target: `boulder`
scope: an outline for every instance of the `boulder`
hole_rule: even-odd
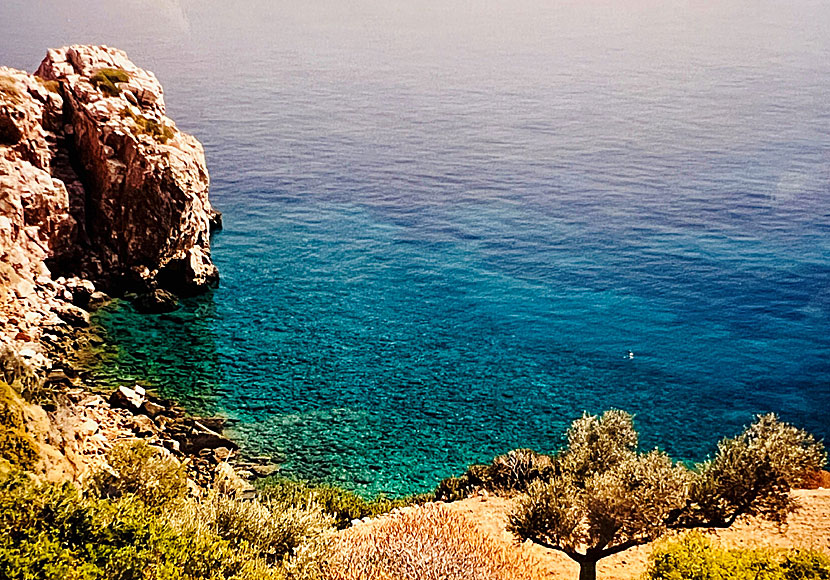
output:
[[[156,289],[150,292],[143,293],[137,296],[134,301],[134,305],[139,312],[146,313],[164,313],[176,310],[179,306],[177,298],[171,292],[161,289]]]
[[[239,448],[238,445],[229,439],[197,422],[194,422],[194,426],[182,436],[179,437],[183,452],[189,454],[195,454],[205,449],[216,449],[222,447],[235,451]]]
[[[60,303],[53,306],[53,311],[60,319],[73,326],[78,327],[88,327],[90,323],[89,314],[84,310],[72,304],[66,303]]]
[[[144,415],[137,415],[132,418],[131,425],[134,432],[139,436],[150,436],[155,435],[158,431],[158,429],[150,418]]]
[[[164,411],[165,407],[161,405],[150,400],[145,400],[141,407],[141,411],[148,416],[154,419]]]
[[[143,395],[128,387],[122,386],[111,394],[109,401],[110,405],[117,408],[121,408],[136,412],[141,408],[145,400]]]
[[[71,300],[73,304],[82,308],[86,308],[89,305],[92,295],[96,292],[94,284],[90,281],[76,277],[72,277],[64,282],[64,288],[71,294]]]
[[[189,433],[182,444],[182,451],[189,454],[196,453],[204,449],[215,449],[220,447],[224,447],[234,450],[238,449],[238,445],[232,441],[220,435],[213,432],[199,431]]]

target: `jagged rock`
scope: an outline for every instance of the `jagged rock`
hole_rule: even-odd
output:
[[[149,400],[145,400],[140,410],[148,416],[154,419],[161,413],[165,410],[165,407],[154,402]]]
[[[216,284],[219,276],[210,258],[209,236],[221,221],[208,199],[209,180],[201,145],[192,137],[180,132],[166,114],[163,91],[155,76],[133,64],[123,52],[106,47],[73,46],[49,51],[35,75],[0,66],[0,336],[12,341],[20,331],[33,341],[39,340],[43,327],[62,324],[53,314],[55,302],[66,301],[84,308],[95,307],[107,299],[90,280],[120,292],[132,289],[143,293],[161,287],[182,294],[194,294]],[[103,92],[100,74],[104,68],[121,70],[126,79]],[[51,279],[51,272],[78,274],[58,286]],[[151,302],[154,309],[169,309],[173,301],[155,296]],[[65,309],[70,324],[84,324],[84,315]]]
[[[182,437],[179,439],[184,453],[197,453],[205,449],[216,449],[222,447],[232,450],[238,450],[238,445],[220,434],[208,428],[194,420],[194,427]]]
[[[221,435],[221,424],[201,425],[185,421],[182,409],[148,398],[142,388],[120,387],[106,402],[96,397],[83,397],[70,388],[88,378],[57,369],[47,376],[52,366],[49,357],[83,345],[99,345],[102,339],[76,330],[89,324],[88,311],[110,299],[95,286],[120,295],[126,292],[151,293],[154,306],[176,304],[170,291],[190,295],[215,285],[219,277],[210,257],[209,233],[221,227],[221,218],[208,201],[209,182],[202,146],[192,137],[180,132],[166,115],[163,90],[153,74],[134,65],[123,52],[105,47],[74,46],[48,52],[36,75],[0,67],[0,348],[13,348],[24,367],[62,386],[68,406],[58,402],[47,409],[35,406],[39,416],[28,423],[58,426],[56,433],[44,433],[41,448],[61,458],[75,476],[80,476],[89,457],[102,458],[114,441],[138,434],[177,453],[188,444],[196,452],[205,448],[208,460],[194,457],[195,477],[204,484],[211,480],[213,463],[238,447]],[[127,78],[107,87],[104,68],[120,69]],[[161,431],[180,440],[161,440],[157,434]]]
[[[66,303],[61,303],[53,306],[54,313],[61,319],[71,325],[77,327],[88,327],[90,323],[89,314],[84,310],[72,304]]]
[[[224,447],[236,450],[239,447],[234,442],[220,435],[213,432],[193,432],[187,436],[184,442],[182,442],[182,450],[186,453],[196,453],[204,449],[214,449],[220,447]]]
[[[85,308],[89,305],[92,296],[95,292],[95,285],[90,281],[76,277],[66,280],[63,287],[70,293],[73,304],[80,307]]]
[[[105,303],[110,300],[109,296],[103,292],[99,291],[94,291],[90,297],[88,308],[93,310],[98,308]]]
[[[156,279],[164,286],[180,293],[195,293],[216,284],[218,274],[210,259],[209,237],[215,213],[208,199],[209,181],[202,147],[196,139],[177,130],[173,121],[166,116],[162,88],[153,74],[134,65],[124,52],[103,46],[75,46],[49,51],[36,74],[46,79],[61,81],[66,113],[72,127],[72,138],[89,184],[86,200],[96,214],[94,222],[87,223],[87,232],[106,271],[124,276],[128,283],[149,286]],[[94,78],[103,69],[119,70],[128,80],[104,93]]]
[[[172,293],[162,289],[157,289],[150,292],[140,294],[134,301],[134,305],[139,312],[148,313],[164,313],[176,310],[179,306],[177,298]]]
[[[110,405],[117,408],[123,408],[135,412],[139,410],[144,402],[144,396],[129,387],[121,386],[111,394],[109,401]]]
[[[132,418],[131,426],[135,433],[140,436],[149,436],[157,434],[158,429],[150,418],[144,415],[137,415]]]

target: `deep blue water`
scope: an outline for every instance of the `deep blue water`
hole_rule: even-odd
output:
[[[678,458],[699,460],[758,413],[771,411],[826,438],[830,433],[830,8],[821,0],[725,0],[704,6],[677,0],[470,1],[238,2],[40,2],[5,0],[0,8],[0,62],[33,70],[48,47],[75,42],[106,43],[126,49],[137,63],[155,71],[165,86],[170,114],[206,145],[215,205],[225,213],[225,230],[214,238],[214,258],[223,275],[220,289],[168,316],[138,316],[125,306],[100,316],[113,344],[98,371],[103,380],[148,382],[199,412],[226,414],[250,449],[280,457],[286,473],[335,480],[365,492],[423,491],[469,464],[519,446],[553,451],[573,418],[615,406],[635,413],[644,446],[659,445]]]

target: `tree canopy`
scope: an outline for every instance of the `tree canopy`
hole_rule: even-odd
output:
[[[532,483],[510,517],[509,527],[518,537],[564,553],[580,564],[580,580],[596,579],[596,563],[603,558],[656,539],[670,529],[729,526],[742,516],[758,516],[781,524],[797,506],[788,492],[825,464],[826,456],[823,444],[807,433],[781,421],[773,414],[760,416],[737,437],[720,441],[714,458],[692,467],[674,461],[659,449],[641,453],[632,415],[613,409],[600,416],[585,415],[574,422],[568,432],[568,446],[554,457],[550,478]]]

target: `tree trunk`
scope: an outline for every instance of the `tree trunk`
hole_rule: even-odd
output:
[[[579,580],[596,580],[597,576],[596,571],[597,561],[580,561],[580,571]]]

